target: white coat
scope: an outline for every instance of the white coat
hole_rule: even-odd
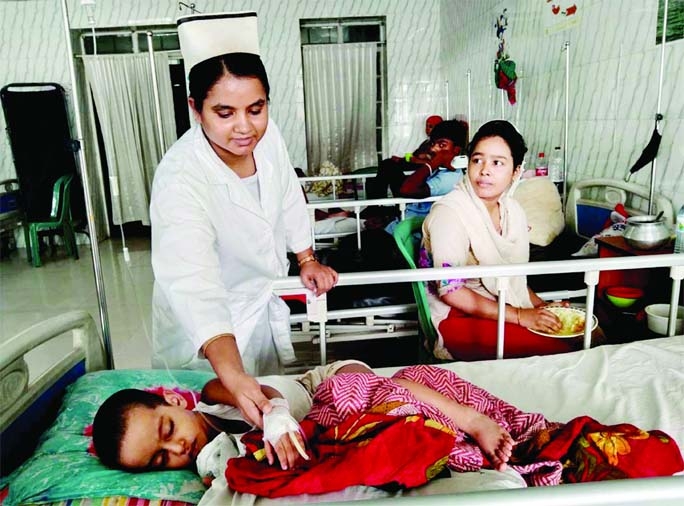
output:
[[[155,172],[150,210],[152,228],[152,263],[155,279],[153,298],[153,367],[186,368],[211,368],[199,349],[209,338],[222,333],[234,333],[246,371],[254,375],[278,373],[280,364],[293,361],[295,357],[290,337],[288,306],[272,292],[272,280],[287,276],[289,264],[286,251],[300,252],[310,247],[312,242],[308,215],[303,194],[278,127],[270,119],[266,132],[254,151],[261,202],[257,202],[238,176],[220,160],[207,141],[200,126],[196,125],[183,135],[166,153]]]

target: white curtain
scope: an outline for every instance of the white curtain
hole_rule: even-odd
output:
[[[151,66],[148,54],[103,55],[83,57],[87,80],[92,92],[103,137],[109,174],[110,192],[112,200],[112,220],[115,225],[138,220],[149,226],[149,198],[154,171],[163,154],[176,138],[172,90],[167,55],[158,52],[155,56],[155,67],[162,121],[163,142],[159,140]]]
[[[336,44],[308,45],[303,47],[303,65],[308,163],[308,174],[318,174],[322,163],[330,161],[344,173],[360,168],[377,165],[376,130],[377,66],[377,43],[355,43],[351,44]]]

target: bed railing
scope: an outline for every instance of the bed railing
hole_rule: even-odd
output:
[[[588,238],[601,230],[584,230],[580,223],[580,206],[587,206],[591,208],[602,208],[606,210],[606,216],[619,203],[624,203],[630,215],[650,214],[648,209],[649,189],[639,184],[626,182],[621,180],[602,178],[579,180],[573,184],[568,193],[565,211],[565,218],[566,226],[578,236]],[[666,223],[674,223],[674,209],[671,201],[658,193],[655,197],[655,214],[662,212]]]
[[[376,177],[376,172],[370,173],[360,173],[336,175],[311,176],[301,177],[298,178],[301,183],[307,192],[307,195],[312,196],[307,190],[308,184],[306,183],[323,182],[331,182],[331,194],[332,200],[338,200],[337,186],[336,182],[351,181],[353,186],[352,189],[353,197],[349,198],[359,199],[359,189],[361,190],[364,198],[365,198],[366,186],[366,179]]]
[[[406,198],[387,198],[383,199],[349,200],[321,201],[311,202],[307,204],[310,217],[312,238],[314,236],[314,250],[316,247],[316,240],[333,239],[351,234],[346,233],[317,234],[315,228],[315,210],[318,209],[324,210],[333,208],[337,208],[353,210],[355,214],[356,226],[357,248],[361,250],[361,231],[362,229],[361,224],[360,211],[369,206],[380,206],[385,207],[394,206],[398,206],[401,220],[405,218],[407,205],[416,203],[433,202],[439,200],[442,196],[433,196],[420,199]]]
[[[594,259],[585,259],[539,262],[519,264],[420,269],[408,269],[351,273],[340,273],[337,286],[342,286],[420,282],[442,279],[459,279],[490,277],[498,278],[498,314],[496,359],[504,358],[505,340],[505,309],[508,278],[512,276],[584,272],[584,280],[586,287],[585,303],[588,322],[593,317],[596,287],[599,280],[599,274],[604,271],[660,268],[670,268],[669,276],[672,280],[668,332],[669,337],[674,335],[677,308],[680,295],[681,282],[684,277],[684,255],[678,254],[657,255]],[[329,319],[325,294],[317,298],[303,286],[299,277],[280,278],[274,282],[274,291],[278,294],[305,293],[307,298],[307,320],[319,325],[319,347],[321,364],[325,364],[327,360],[326,335],[326,323]],[[585,349],[590,347],[591,337],[591,325],[585,325],[583,344]]]
[[[0,345],[0,447],[3,475],[10,472],[31,454],[36,442],[31,435],[43,433],[54,417],[61,403],[61,398],[67,385],[86,372],[104,369],[107,363],[104,348],[94,320],[89,313],[79,310],[58,315],[33,325]],[[42,345],[46,347],[37,354],[30,353]]]
[[[13,420],[45,390],[46,386],[54,384],[67,370],[80,362],[84,362],[83,368],[86,372],[104,369],[106,364],[103,345],[95,323],[91,315],[83,310],[69,312],[50,318],[32,326],[9,339],[0,346],[0,391],[3,395],[0,399],[0,430],[4,431],[9,423]],[[65,342],[70,351],[58,364],[26,363],[25,354],[63,334],[65,335]],[[61,352],[56,356],[63,357]],[[67,334],[71,334],[69,342]]]
[[[359,172],[344,174],[332,175],[304,176],[298,178],[310,198],[312,195],[308,189],[308,183],[323,182],[331,182],[331,192],[332,200],[338,200],[337,186],[336,182],[352,181],[352,199],[366,198],[366,185],[367,179],[377,176],[377,169],[376,171],[363,173]],[[466,170],[468,161],[466,155],[461,155],[454,158],[451,164],[453,168]],[[413,170],[408,170],[403,173],[409,175],[413,173]],[[362,193],[360,198],[359,189]],[[316,197],[321,197],[317,193]]]
[[[525,488],[469,492],[458,495],[458,501],[469,506],[542,506],[555,505],[559,506],[584,505],[598,506],[621,505],[656,506],[680,506],[684,498],[684,480],[682,476],[638,479],[622,479],[582,483],[564,484],[560,486],[529,487]],[[442,504],[456,502],[453,494],[428,496],[398,497],[391,499],[398,504]],[[369,502],[360,500],[360,505]]]

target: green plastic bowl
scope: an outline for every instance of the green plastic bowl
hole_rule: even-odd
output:
[[[607,288],[605,292],[606,298],[615,306],[619,308],[628,308],[638,301],[644,294],[643,290],[635,287],[621,286],[612,286]]]

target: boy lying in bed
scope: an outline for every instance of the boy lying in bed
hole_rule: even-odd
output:
[[[104,402],[96,414],[93,426],[93,441],[96,453],[103,463],[110,467],[133,471],[185,468],[194,466],[202,449],[221,432],[242,433],[251,429],[231,402],[229,395],[218,380],[211,380],[202,389],[201,400],[193,410],[187,409],[185,400],[173,390],[165,390],[163,396],[141,390],[127,389],[115,393]],[[413,398],[416,403],[435,411],[433,418],[443,418],[444,424],[469,435],[476,443],[495,469],[505,470],[514,444],[511,435],[491,418],[473,408],[449,398],[449,371],[431,366],[408,367],[404,371],[420,371],[409,379],[397,377],[380,379],[365,364],[355,361],[342,361],[313,369],[297,379],[275,376],[262,378],[262,390],[274,407],[263,419],[264,447],[269,464],[274,464],[276,455],[282,469],[292,468],[303,459],[308,460],[299,423],[312,408],[312,398],[327,378],[348,373],[352,376],[368,375],[369,382],[380,381],[388,392]],[[358,409],[362,410],[375,400],[359,398]],[[326,405],[313,405],[319,416],[327,409]],[[435,372],[436,376],[424,380],[421,371]],[[365,396],[361,388],[355,388],[359,396]]]

